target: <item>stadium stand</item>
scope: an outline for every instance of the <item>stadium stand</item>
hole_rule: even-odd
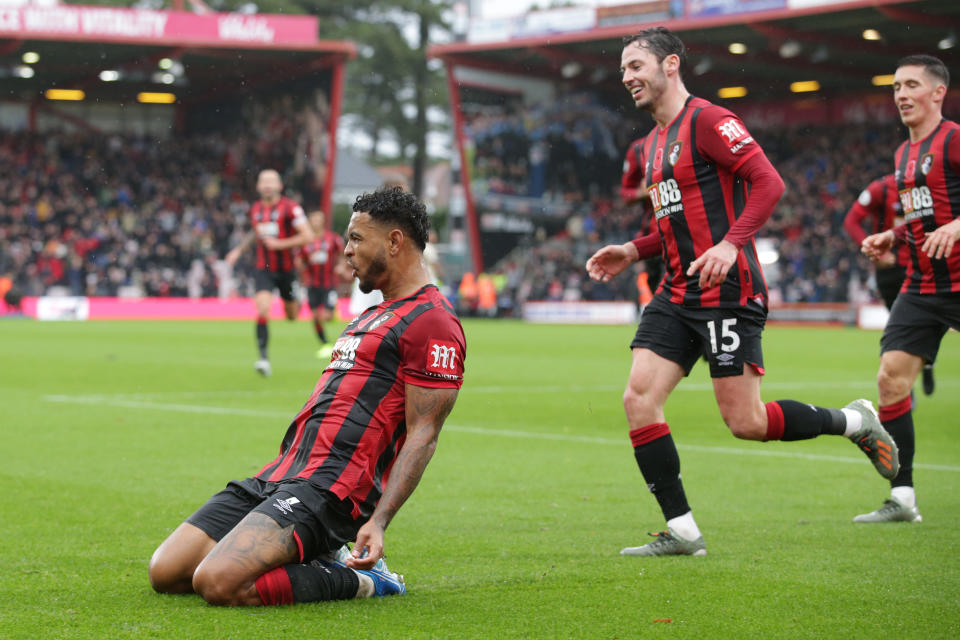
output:
[[[343,90],[343,64],[357,53],[353,43],[318,40],[318,19],[308,16],[276,16],[50,5],[42,7],[27,3],[8,9],[0,31],[0,74],[7,78],[0,104],[0,272],[9,296],[195,297],[249,295],[252,289],[250,256],[231,274],[220,258],[245,230],[257,172],[267,167],[279,169],[289,192],[309,208],[330,208],[336,155],[335,132]]]

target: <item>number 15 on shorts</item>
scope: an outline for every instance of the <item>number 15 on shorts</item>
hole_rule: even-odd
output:
[[[719,345],[716,321],[712,320],[706,323],[709,331],[712,353],[716,353],[719,351],[730,352],[736,351],[740,345],[740,336],[732,329],[738,320],[735,318],[726,318],[721,321]]]

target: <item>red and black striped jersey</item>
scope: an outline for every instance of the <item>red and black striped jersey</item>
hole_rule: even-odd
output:
[[[901,221],[901,206],[895,177],[892,173],[872,182],[862,192],[846,214],[843,224],[849,235],[859,246],[868,235],[878,233],[892,228]],[[904,243],[896,252],[897,262],[900,266],[906,266],[909,260],[909,249]],[[863,220],[869,220],[868,231],[864,231]]]
[[[752,300],[766,307],[767,289],[753,239],[747,240],[721,286],[702,290],[699,285],[699,274],[688,276],[685,272],[696,258],[722,240],[743,210],[747,199],[748,186],[736,172],[748,159],[763,152],[742,121],[730,111],[702,99],[691,96],[675,119],[664,128],[656,128],[645,137],[645,171],[654,214],[661,238],[666,273],[657,293],[674,303],[692,307],[726,307],[743,306]]]
[[[304,264],[303,274],[306,286],[330,289],[335,288],[337,284],[335,268],[344,250],[344,242],[341,236],[331,231],[327,230],[315,237],[314,240],[300,248],[301,258]]]
[[[896,180],[906,229],[906,241],[910,255],[907,267],[907,273],[901,292],[921,294],[943,293],[960,291],[960,251],[954,250],[949,257],[942,259],[931,259],[921,250],[926,234],[960,217],[960,125],[952,121],[942,120],[936,129],[922,140],[915,143],[904,141],[895,153]]]
[[[256,234],[256,268],[273,272],[289,272],[294,270],[294,249],[276,250],[268,250],[259,238],[266,237],[281,239],[292,237],[298,233],[296,227],[307,223],[303,208],[290,198],[282,196],[274,205],[266,205],[259,199],[251,208],[250,215],[252,228]]]
[[[381,495],[394,462],[405,441],[405,386],[409,384],[422,387],[458,389],[462,385],[466,344],[462,327],[452,307],[434,285],[427,285],[406,298],[385,301],[364,311],[346,327],[335,344],[330,364],[326,367],[309,399],[290,425],[282,442],[279,456],[256,475],[267,482],[301,478],[354,504],[353,517],[369,517]]]

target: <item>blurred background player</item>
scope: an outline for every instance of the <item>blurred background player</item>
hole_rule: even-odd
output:
[[[859,247],[867,236],[863,224],[866,219],[869,223],[870,234],[879,233],[902,223],[901,205],[895,177],[892,173],[870,183],[848,210],[843,222],[844,228]],[[891,250],[883,254],[873,262],[875,266],[875,276],[877,287],[887,309],[891,309],[904,280],[909,259],[909,250],[905,244],[901,244],[895,251]],[[932,363],[925,363],[923,370],[923,390],[926,395],[932,394],[935,386]]]
[[[321,345],[316,357],[323,359],[329,358],[332,352],[332,345],[328,343],[323,324],[330,320],[337,303],[337,287],[343,255],[344,244],[341,236],[326,228],[324,211],[316,210],[311,212],[308,217],[314,239],[300,248],[300,255],[303,265],[304,282],[306,286],[308,305],[312,311],[314,328]]]
[[[422,259],[429,223],[425,208],[413,195],[388,188],[357,197],[347,232],[345,256],[363,291],[381,290],[386,301],[365,311],[345,328],[313,393],[291,422],[282,441],[279,455],[254,477],[231,482],[174,530],[152,555],[149,568],[150,585],[160,593],[199,593],[209,604],[259,606],[405,594],[404,581],[383,564],[385,529],[416,487],[435,450],[441,428],[454,405],[463,380],[466,342],[463,329],[451,306],[430,281]],[[334,556],[348,540],[355,540],[351,557]]]
[[[638,108],[650,112],[658,126],[646,136],[644,157],[650,160],[646,174],[659,233],[646,235],[625,244],[604,246],[587,261],[587,271],[593,279],[607,281],[644,257],[663,253],[668,271],[652,302],[645,308],[632,344],[633,361],[623,398],[635,459],[668,524],[649,544],[621,549],[623,556],[706,555],[705,543],[686,498],[680,475],[680,461],[663,409],[670,394],[703,353],[707,357],[717,405],[724,421],[736,437],[753,440],[801,440],[829,434],[848,437],[865,451],[879,473],[888,479],[897,473],[896,447],[881,426],[870,402],[857,399],[842,409],[823,408],[788,399],[763,404],[759,385],[764,374],[761,337],[767,314],[767,290],[752,237],[771,214],[785,187],[782,180],[742,121],[730,111],[688,94],[680,74],[687,54],[683,42],[669,30],[657,26],[626,40],[621,59],[622,81]]]
[[[621,180],[620,196],[624,204],[642,206],[644,223],[637,234],[638,238],[655,231],[653,212],[645,178],[646,168],[646,160],[644,156],[644,138],[639,138],[631,143],[626,153]],[[644,260],[644,271],[638,274],[637,282],[640,306],[646,306],[652,298],[652,292],[656,290],[663,276],[664,270],[662,256],[655,256]]]
[[[299,304],[293,291],[296,278],[294,250],[310,242],[314,236],[301,206],[291,199],[282,195],[283,184],[278,172],[272,169],[266,169],[259,172],[256,189],[261,198],[250,209],[251,230],[240,244],[226,255],[225,261],[231,268],[250,245],[256,244],[256,262],[254,303],[256,308],[256,338],[260,357],[254,365],[256,371],[265,377],[271,375],[272,371],[268,356],[268,345],[269,337],[268,324],[273,291],[277,290],[283,301],[286,318],[294,321],[299,310]]]
[[[960,330],[960,252],[955,245],[960,237],[960,124],[942,118],[942,108],[949,84],[949,73],[943,62],[933,56],[915,55],[900,59],[894,78],[894,100],[902,121],[909,129],[909,137],[895,152],[896,178],[905,224],[869,236],[862,243],[862,252],[875,261],[904,242],[910,254],[906,277],[893,306],[881,340],[881,359],[878,380],[880,418],[900,449],[901,469],[891,481],[891,495],[878,510],[854,517],[855,522],[871,523],[899,521],[921,522],[912,476],[915,439],[910,391],[924,364],[935,360],[943,337],[950,327]]]

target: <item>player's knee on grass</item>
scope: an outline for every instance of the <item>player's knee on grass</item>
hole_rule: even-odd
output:
[[[148,576],[152,587],[156,592],[176,594],[193,592],[192,580],[195,569],[216,543],[204,532],[188,523],[183,523],[157,548],[151,557],[148,568]]]
[[[250,592],[253,587],[253,581],[237,575],[234,571],[225,570],[216,564],[206,563],[198,567],[193,576],[192,581],[193,590],[198,594],[209,604],[219,606],[237,606],[255,604],[249,600]]]
[[[151,586],[157,593],[179,594],[192,592],[192,570],[188,572],[182,565],[170,562],[168,557],[163,555],[159,548],[151,558],[148,569],[148,575]]]

